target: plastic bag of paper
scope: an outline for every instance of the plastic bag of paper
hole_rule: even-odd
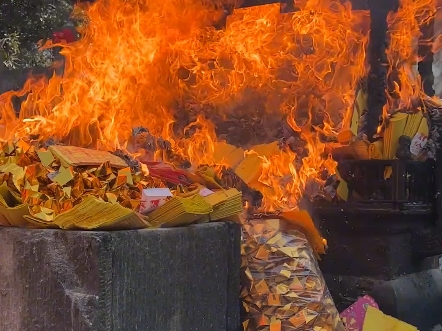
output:
[[[241,280],[241,296],[245,313],[243,319],[244,331],[320,331],[341,331],[345,330],[318,266],[311,247],[305,236],[283,220],[275,219],[260,219],[249,221],[243,224],[243,231]]]

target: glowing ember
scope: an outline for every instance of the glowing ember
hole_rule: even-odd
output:
[[[270,190],[262,190],[265,208],[287,208],[296,206],[309,179],[320,179],[324,169],[333,174],[335,163],[325,154],[324,136],[333,137],[342,124],[344,116],[352,107],[357,83],[367,72],[365,57],[369,20],[368,12],[352,11],[350,5],[331,0],[308,0],[298,12],[281,15],[278,4],[237,10],[228,18],[226,29],[218,30],[212,27],[223,12],[196,0],[148,0],[132,1],[114,0],[97,2],[85,10],[89,19],[79,41],[65,46],[66,67],[63,77],[54,76],[50,80],[33,78],[18,92],[7,92],[0,96],[1,124],[1,138],[8,139],[38,134],[41,139],[50,138],[73,145],[106,149],[125,148],[134,126],[145,126],[152,134],[170,142],[172,150],[195,165],[212,164],[219,122],[240,114],[253,118],[261,117],[266,121],[282,119],[307,143],[308,155],[296,166],[296,154],[288,149],[269,157],[262,156],[260,183]],[[415,55],[411,44],[418,31],[418,24],[428,18],[434,5],[427,0],[403,1],[399,12],[390,17],[393,25],[392,48],[388,57],[398,71],[403,86],[400,94],[404,103],[419,92],[417,82],[405,79]],[[176,119],[197,105],[203,109],[182,132],[178,132]],[[28,94],[17,117],[11,102],[13,97]],[[415,9],[419,7],[419,18],[414,18]]]

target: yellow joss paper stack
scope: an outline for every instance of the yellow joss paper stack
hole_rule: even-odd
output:
[[[351,119],[347,118],[345,126],[338,135],[338,140],[342,145],[338,148],[341,154],[350,156],[356,159],[381,159],[388,160],[395,159],[397,151],[400,146],[400,139],[403,135],[411,140],[411,149],[412,159],[425,160],[425,153],[419,155],[426,143],[429,133],[429,122],[426,116],[428,108],[440,107],[439,102],[435,103],[428,99],[425,99],[423,105],[410,114],[410,108],[405,112],[401,110],[390,114],[385,119],[381,129],[378,133],[379,137],[377,141],[371,143],[367,140],[360,137],[359,126],[359,122],[363,115],[362,109],[367,109],[367,103],[366,92],[360,90],[357,96]]]
[[[153,226],[170,227],[188,225],[209,214],[213,210],[211,205],[205,201],[203,197],[198,194],[196,194],[189,197],[184,197],[174,196],[163,205],[149,214],[149,223]]]
[[[403,134],[406,127],[408,115],[404,113],[395,113],[389,120],[388,124],[385,129],[383,142],[383,155],[384,159],[394,159],[396,151],[399,144],[399,139]]]
[[[420,136],[428,138],[429,132],[428,118],[424,117],[422,110],[417,112],[412,114],[408,114],[399,112],[392,115],[388,121],[383,136],[383,142],[382,146],[383,150],[382,154],[384,159],[393,159],[399,146],[399,138],[402,136],[406,136],[413,140]]]
[[[72,146],[54,145],[49,147],[49,151],[53,156],[59,160],[64,167],[77,166],[99,166],[107,162],[113,167],[118,168],[124,168],[128,165],[119,157],[109,153],[110,152],[89,149]]]
[[[241,297],[246,314],[243,325],[245,331],[309,331],[313,330],[332,331],[345,331],[344,327],[322,276],[312,249],[307,239],[301,232],[291,229],[286,222],[278,219],[252,219],[243,224],[244,240],[242,246],[242,259],[241,272],[244,280],[241,285]]]
[[[80,204],[65,212],[58,215],[53,219],[52,223],[62,229],[91,230],[96,229],[105,230],[136,229],[147,228],[150,224],[145,220],[144,220],[135,212],[118,204],[112,204],[98,199],[92,196],[86,196]],[[40,218],[29,216],[25,216],[25,218],[31,221],[39,221]]]
[[[70,146],[51,146],[47,151],[20,140],[15,142],[6,142],[0,146],[0,225],[33,228],[86,229],[136,229],[148,227],[149,223],[138,213],[145,189],[158,189],[166,187],[162,180],[144,174],[140,169],[131,169],[124,160],[108,152],[92,150]],[[167,201],[165,205],[155,210],[149,215],[153,226],[173,226],[186,225],[198,221],[218,220],[238,213],[242,211],[241,195],[236,189],[224,190],[214,169],[207,167],[200,167],[196,172],[188,175],[195,184],[182,190],[176,189],[176,196]],[[214,196],[206,199],[199,193],[203,186]]]
[[[216,191],[214,193],[204,197],[204,200],[212,206],[213,210],[209,215],[210,220],[214,221],[227,218],[239,214],[243,210],[242,199],[242,194],[236,189],[232,188],[232,189]]]

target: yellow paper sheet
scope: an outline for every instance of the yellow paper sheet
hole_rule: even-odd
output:
[[[46,167],[50,165],[55,159],[53,155],[50,151],[38,151],[37,154],[42,164]]]
[[[357,136],[359,128],[359,122],[360,118],[363,113],[367,108],[367,106],[368,94],[361,89],[359,89],[359,90],[356,97],[351,118],[350,127],[350,129],[354,136]]]
[[[363,140],[359,140],[354,142],[349,146],[353,149],[354,154],[357,159],[364,160],[369,159],[369,149],[370,143],[367,141]]]
[[[419,331],[416,327],[384,314],[379,310],[373,307],[368,306],[363,325],[362,331]]]
[[[369,158],[372,159],[383,159],[383,144],[384,144],[383,140],[378,140],[370,144],[369,149]]]
[[[263,160],[256,154],[246,154],[244,159],[238,166],[235,170],[236,175],[239,177],[247,184],[257,180],[261,174]]]
[[[251,151],[253,151],[262,157],[270,158],[271,157],[280,153],[279,143],[277,141],[267,144],[255,145],[250,148]]]
[[[196,172],[196,174],[200,176],[204,181],[205,186],[210,189],[220,189],[223,187],[217,182],[217,177],[213,168],[205,166],[204,167],[200,167]]]
[[[407,121],[407,114],[403,113],[397,113],[390,119],[384,134],[384,148],[383,155],[385,159],[391,159],[395,158],[396,151],[399,143],[399,139],[401,135],[403,135],[404,131]]]
[[[30,224],[24,216],[29,215],[29,207],[26,205],[21,203],[21,201],[12,195],[9,190],[5,184],[0,186],[0,197],[1,195],[0,204],[0,213],[3,217],[2,216],[3,222],[5,219],[10,226],[18,227],[33,228],[33,224]]]
[[[162,206],[158,208],[149,214],[149,222],[152,226],[159,227],[170,227],[187,225],[193,223],[207,215],[214,210],[212,206],[207,202],[199,194],[192,196],[183,198],[181,197],[174,197],[168,201]]]
[[[66,184],[74,178],[73,171],[72,167],[67,167],[61,166],[59,170],[57,175],[52,180],[62,186],[66,185]]]
[[[409,114],[407,120],[406,126],[404,130],[404,135],[405,135],[411,138],[416,134],[421,122],[423,118],[423,114],[422,111],[417,112],[419,113],[413,114]]]
[[[214,221],[231,217],[238,214],[243,210],[242,199],[242,194],[236,188],[230,188],[232,189],[219,191],[204,198],[212,207],[213,211],[209,214],[210,220]]]
[[[346,181],[344,181],[338,171],[336,169],[336,175],[338,178],[340,182],[336,190],[338,197],[345,201],[349,200],[348,199],[349,193],[348,185]]]
[[[56,157],[58,158],[65,167],[73,166],[90,165],[96,165],[98,166],[106,162],[110,162],[113,167],[120,168],[126,168],[128,165],[119,157],[110,153],[105,151],[95,150],[77,147],[73,146],[68,146],[54,145],[49,147],[49,151]]]
[[[135,212],[118,204],[113,204],[105,202],[92,196],[87,196],[81,203],[68,211],[60,214],[56,216],[53,222],[63,229],[82,229],[89,230],[98,229],[105,230],[140,229],[149,227],[149,223],[136,214]]]
[[[224,142],[220,142],[215,144],[214,151],[214,163],[222,165],[226,163],[230,168],[235,169],[240,163],[244,158],[244,151],[242,148],[238,148],[232,145],[228,144]]]

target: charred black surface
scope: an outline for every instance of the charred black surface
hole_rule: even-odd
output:
[[[432,159],[425,162],[406,160],[342,160],[338,166],[338,170],[343,179],[347,182],[349,193],[349,197],[345,204],[346,208],[378,210],[403,211],[408,211],[422,215],[427,215],[432,216],[435,199],[435,190],[436,186],[435,181],[435,163]],[[385,179],[385,167],[391,167],[392,171],[392,175]]]
[[[319,263],[320,267],[338,310],[344,310],[361,296],[367,294],[371,295],[379,305],[381,311],[413,325],[424,331],[430,331],[432,327],[440,322],[440,314],[435,314],[434,303],[442,299],[442,273],[439,268],[438,257],[433,255],[438,252],[442,237],[431,230],[433,220],[427,215],[420,215],[406,211],[380,210],[349,209],[343,206],[329,206],[325,203],[315,205],[313,214],[315,222],[328,243],[328,250]],[[415,234],[429,234],[433,234],[431,243],[422,244],[419,240],[428,238],[417,238]],[[427,260],[421,258],[431,255]]]
[[[397,9],[397,3],[391,1],[371,0],[369,3],[371,20],[368,53],[367,55],[370,67],[367,81],[368,95],[368,111],[365,115],[365,120],[362,125],[361,132],[367,135],[369,139],[373,141],[378,127],[383,108],[387,100],[386,92],[388,68],[388,61],[386,52],[389,42],[387,33],[388,29],[387,18],[389,12]]]

